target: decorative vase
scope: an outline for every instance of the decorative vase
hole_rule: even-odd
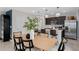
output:
[[[31,30],[30,33],[30,39],[32,39],[33,41],[34,37],[34,30]]]

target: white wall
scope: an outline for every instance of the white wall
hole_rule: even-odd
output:
[[[24,24],[24,23],[27,19],[28,16],[32,16],[33,15],[29,14],[15,10],[13,10],[12,13],[12,32],[15,32],[20,31],[24,33],[28,32],[27,31],[26,28],[23,28]]]
[[[1,15],[6,13],[4,12],[6,11],[0,11],[0,38],[3,39],[3,19]]]
[[[2,23],[1,14],[0,17],[0,38],[2,38]]]

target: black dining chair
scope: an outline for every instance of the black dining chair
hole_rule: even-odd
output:
[[[57,36],[56,31],[57,30],[50,30],[50,35],[55,36]]]
[[[58,51],[64,51],[65,50],[65,46],[64,42],[61,41],[60,45],[59,43]]]
[[[58,48],[58,51],[64,51],[65,49],[65,41],[64,43],[65,37],[65,30],[62,30],[62,36],[61,34],[62,38],[61,36],[61,41]]]
[[[30,38],[30,34],[27,34],[26,36],[26,40],[23,40],[23,43],[26,50],[28,48],[30,52],[32,48],[34,48],[33,42]]]
[[[41,33],[46,33],[45,29],[41,29]]]
[[[68,41],[67,37],[66,39],[65,31],[66,33],[65,28],[62,32],[62,38],[64,41],[64,43],[67,43]]]
[[[22,36],[21,37],[22,33],[20,32],[13,32],[14,45],[15,51],[25,51],[23,43]]]

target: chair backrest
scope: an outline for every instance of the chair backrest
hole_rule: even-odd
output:
[[[50,34],[54,36],[56,36],[56,30],[50,30]]]
[[[22,32],[13,32],[13,37],[21,37],[22,36]]]
[[[45,29],[41,29],[41,33],[46,33]]]
[[[38,32],[38,29],[35,29],[34,32]]]
[[[21,41],[22,33],[23,32],[13,32],[13,35],[14,43],[19,43]]]
[[[64,39],[65,35],[65,30],[63,30],[62,32],[62,36]]]
[[[22,39],[22,32],[13,32],[14,45],[14,46],[16,49],[14,50],[19,50],[20,51],[24,50],[24,47]],[[19,45],[19,49],[18,47]]]

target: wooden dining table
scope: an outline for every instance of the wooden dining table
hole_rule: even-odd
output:
[[[43,51],[48,51],[49,49],[54,47],[57,42],[58,41],[54,38],[56,37],[49,38],[47,34],[41,34],[37,36],[36,34],[34,41],[33,39],[33,41],[34,47],[38,48]]]
[[[34,47],[35,47],[41,50],[42,51],[47,51],[51,48],[52,48],[56,45],[57,41],[55,37],[53,37],[49,38],[47,34],[41,34],[39,35],[35,34],[35,36],[33,40],[32,39],[33,43]]]

